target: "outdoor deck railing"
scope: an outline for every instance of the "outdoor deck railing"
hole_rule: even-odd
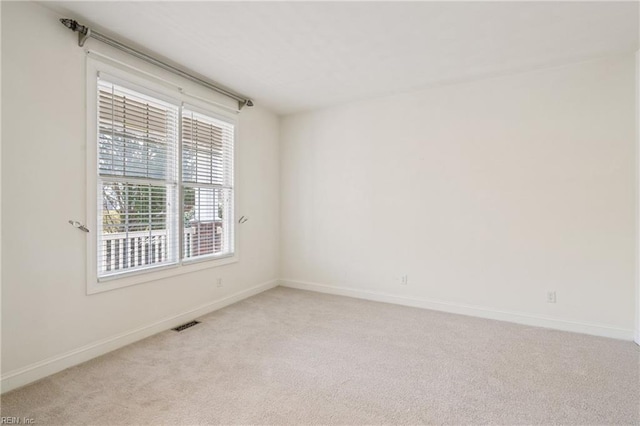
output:
[[[167,230],[154,230],[152,231],[140,231],[124,233],[104,233],[101,238],[101,258],[103,262],[102,269],[106,272],[152,265],[152,264],[165,262],[168,258],[170,241]],[[191,227],[184,228],[183,235],[183,258],[186,259],[197,256],[220,252],[222,245],[221,222],[213,222],[211,223],[198,223]]]

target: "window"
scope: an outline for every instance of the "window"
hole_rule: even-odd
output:
[[[234,217],[234,140],[235,124],[233,120],[171,98],[103,74],[98,76],[96,90],[97,137],[95,155],[97,213],[94,260],[96,281],[105,281],[147,273],[170,267],[185,267],[198,261],[212,261],[233,256],[235,252]]]
[[[182,110],[182,174],[185,235],[183,250],[183,258],[195,258],[220,253],[228,253],[233,251],[233,228],[226,223],[233,215],[233,126],[187,109]]]

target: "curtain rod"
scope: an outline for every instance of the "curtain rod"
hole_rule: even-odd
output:
[[[232,92],[213,83],[198,77],[146,54],[97,32],[92,30],[88,27],[80,24],[75,20],[62,18],[60,22],[68,28],[75,32],[78,32],[78,45],[82,47],[87,39],[91,37],[106,44],[125,52],[131,55],[175,74],[206,87],[221,94],[238,101],[238,109],[241,110],[245,105],[250,107],[254,105],[251,99],[245,96]]]

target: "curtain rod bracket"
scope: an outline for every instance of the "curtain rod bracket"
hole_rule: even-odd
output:
[[[78,32],[78,45],[81,47],[83,47],[86,41],[91,35],[91,30],[90,28],[86,28],[86,32],[85,33],[81,32]]]
[[[90,28],[80,24],[74,20],[62,17],[59,21],[65,26],[71,30],[78,33],[78,46],[83,47],[87,39],[92,37],[102,42],[125,52],[133,56],[199,84],[221,94],[238,101],[238,111],[246,106],[251,107],[254,105],[251,99],[220,86],[212,82],[193,75],[172,65],[152,57],[144,53],[108,37],[97,32],[92,32]]]

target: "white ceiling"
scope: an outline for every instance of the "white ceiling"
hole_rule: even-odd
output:
[[[127,39],[188,68],[253,98],[255,102],[284,114],[451,82],[563,64],[638,49],[638,2],[278,2],[53,2],[46,5],[116,38]]]

